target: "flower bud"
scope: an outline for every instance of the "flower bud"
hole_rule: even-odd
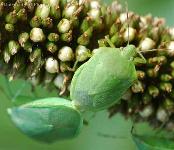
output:
[[[50,6],[45,4],[40,4],[37,8],[35,14],[36,16],[42,18],[40,19],[44,19],[48,17],[50,12]]]
[[[59,2],[61,1],[57,0],[43,0],[43,3],[53,7],[54,6],[60,5],[59,4]]]
[[[13,32],[14,30],[14,25],[12,24],[5,24],[5,29],[9,32]]]
[[[52,53],[54,53],[58,50],[57,45],[51,42],[48,42],[46,46],[48,51]]]
[[[140,70],[137,70],[137,75],[138,79],[144,79],[145,77],[145,72]]]
[[[76,53],[75,51],[76,56],[76,60],[78,60],[80,62],[84,61],[90,57],[90,50],[85,47],[86,46],[79,45],[76,49]]]
[[[171,80],[172,78],[172,76],[168,74],[162,74],[160,77],[161,81],[165,81],[166,82]]]
[[[61,35],[60,39],[65,42],[69,42],[68,43],[72,40],[73,37],[72,34],[72,30],[69,30],[68,32],[61,34]]]
[[[140,46],[139,46],[142,52],[143,51],[150,50],[154,48],[155,44],[155,42],[151,39],[149,38],[145,38],[140,44]]]
[[[92,9],[88,12],[88,16],[93,20],[99,19],[100,15],[100,9]]]
[[[172,91],[172,84],[167,82],[163,82],[161,83],[160,84],[160,89],[169,93]]]
[[[123,37],[126,42],[129,40],[130,42],[133,41],[136,35],[136,30],[133,28],[132,27],[128,27],[125,32],[124,31]]]
[[[88,45],[90,41],[90,39],[92,35],[93,31],[93,27],[91,27],[83,33],[77,40],[77,43],[80,45]]]
[[[14,24],[17,22],[17,15],[16,11],[12,11],[14,12],[11,12],[5,16],[7,17],[5,18],[7,23]]]
[[[29,34],[26,32],[22,32],[24,33],[21,33],[18,37],[19,44],[23,47],[24,47],[24,45],[27,41],[29,38]]]
[[[100,5],[99,1],[95,0],[91,0],[93,1],[90,1],[90,8],[93,9],[100,9],[101,5]]]
[[[17,14],[18,21],[19,20],[26,21],[27,19],[27,13],[26,9],[22,8],[24,9],[20,9]]]
[[[168,119],[168,114],[166,110],[162,108],[158,108],[156,116],[157,120],[161,121],[162,122],[166,122]]]
[[[65,33],[69,31],[71,27],[71,24],[69,20],[67,19],[63,19],[58,23],[57,27],[59,32],[61,33]]]
[[[3,57],[5,62],[8,63],[9,62],[11,57],[9,51],[8,47],[5,47],[5,49],[3,53]]]
[[[150,95],[154,98],[158,96],[159,94],[159,89],[156,87],[152,85],[148,87],[148,91]]]
[[[147,118],[151,116],[153,112],[153,107],[150,105],[148,105],[144,107],[142,111],[139,112],[140,116],[144,118]]]
[[[53,20],[50,18],[48,17],[43,20],[42,21],[42,25],[47,28],[52,28],[53,26]]]
[[[130,12],[126,13],[128,12],[124,12],[122,13],[121,13],[119,18],[122,24],[127,23],[128,23],[128,19],[132,17],[133,16],[133,12]]]
[[[71,47],[65,46],[63,47],[59,50],[58,57],[61,61],[72,61],[74,57],[73,50],[72,51]]]
[[[27,42],[24,43],[23,48],[24,50],[28,52],[32,52],[33,51],[32,44],[31,43],[27,41]]]
[[[30,62],[34,62],[38,59],[41,58],[41,49],[39,48],[38,48],[34,49],[34,50],[30,55],[29,57],[30,61]]]
[[[165,109],[169,112],[172,112],[173,114],[174,110],[173,112],[174,107],[174,103],[172,99],[168,98],[165,98],[164,103],[163,105]]]
[[[140,81],[138,81],[134,83],[131,88],[134,94],[135,93],[139,93],[139,92],[143,93],[144,91],[144,86],[142,82]]]
[[[33,28],[30,33],[30,39],[34,42],[41,42],[45,40],[45,36],[41,28]]]
[[[71,63],[69,62],[62,62],[61,60],[60,65],[60,71],[63,72],[69,71],[71,67]]]
[[[49,33],[48,37],[47,37],[50,42],[57,42],[59,39],[59,35],[56,33]]]
[[[51,57],[49,57],[46,61],[45,65],[45,69],[48,71],[46,72],[53,73],[59,72],[59,65],[57,60]]]
[[[169,29],[169,32],[172,40],[174,40],[174,28],[170,28],[172,29]]]
[[[63,82],[64,80],[64,75],[61,73],[60,72],[54,80],[54,84],[57,88],[62,89],[64,86]]]
[[[16,54],[19,50],[20,48],[19,43],[15,41],[11,40],[13,41],[11,41],[8,43],[9,53],[12,55]]]
[[[39,27],[41,24],[41,18],[37,17],[39,16],[34,16],[30,21],[30,26],[34,28],[35,27]]]
[[[172,41],[168,44],[168,48],[167,46],[168,49],[168,52],[170,56],[174,56],[174,41]]]
[[[76,1],[72,1],[72,2],[67,3],[66,7],[64,8],[63,15],[65,18],[71,18],[74,14],[76,11],[78,7],[78,3]]]
[[[158,76],[159,72],[159,70],[155,70],[154,68],[149,68],[147,71],[147,75],[152,78],[154,78]]]

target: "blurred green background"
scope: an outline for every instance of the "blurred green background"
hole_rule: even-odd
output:
[[[130,120],[126,120],[119,115],[113,117],[109,120],[106,111],[103,111],[96,114],[94,118],[90,121],[89,126],[84,127],[81,134],[75,139],[64,141],[59,142],[49,145],[41,143],[36,142],[27,137],[19,132],[19,130],[14,127],[11,123],[6,112],[6,108],[10,107],[10,102],[4,94],[0,92],[1,101],[0,106],[0,150],[134,150],[136,149],[131,137],[130,131],[132,124]],[[166,18],[166,23],[170,26],[174,26],[174,10],[173,8],[174,4],[174,0],[127,0],[128,5],[130,10],[137,12],[139,14],[146,14],[151,13],[155,16],[158,16]],[[14,94],[16,90],[21,87],[21,82],[15,82],[11,84]],[[5,83],[4,77],[0,77],[0,86],[7,90],[6,81]],[[111,135],[115,135],[115,138],[110,138],[99,136],[99,133]],[[143,133],[148,131],[147,125],[139,125]],[[107,3],[109,3],[113,0],[103,0]],[[29,91],[29,87],[26,86],[25,89]],[[125,1],[120,1],[125,5]]]

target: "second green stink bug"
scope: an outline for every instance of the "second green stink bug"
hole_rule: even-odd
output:
[[[37,140],[45,142],[53,142],[57,140],[72,138],[79,134],[81,127],[82,129],[83,121],[80,112],[74,108],[73,107],[70,101],[65,99],[56,97],[51,97],[53,98],[46,98],[38,100],[25,104],[22,105],[18,107],[14,107],[7,110],[12,120],[16,126],[17,127],[24,133],[30,137]]]
[[[123,95],[126,91],[134,82],[137,78],[135,66],[133,61],[134,57],[137,52],[135,45],[129,45],[123,49],[117,48],[113,48],[103,47],[99,48],[95,54],[84,64],[76,71],[71,83],[70,96],[75,106],[82,111],[89,110],[95,111],[98,110],[105,109],[117,102],[118,102]]]

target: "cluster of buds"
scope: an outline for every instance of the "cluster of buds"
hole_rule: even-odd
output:
[[[7,0],[0,0],[0,18],[1,22],[0,29],[0,46],[2,62],[5,69],[4,70],[11,80],[17,77],[22,77],[31,80],[33,85],[36,85],[40,83],[48,86],[53,83],[60,90],[60,94],[67,93],[71,79],[76,68],[89,59],[92,55],[92,50],[99,47],[98,40],[105,36],[108,30],[115,21],[121,10],[121,7],[117,2],[114,8],[102,5],[97,1],[62,0],[17,0],[13,1]],[[118,11],[114,11],[116,7]]]
[[[48,87],[50,86],[60,90],[60,95],[69,95],[69,90],[72,77],[75,71],[80,65],[84,63],[95,53],[94,49],[101,47],[108,47],[109,43],[105,37],[107,36],[115,47],[124,47],[129,43],[135,45],[137,49],[144,52],[143,54],[147,61],[146,65],[138,63],[136,65],[138,80],[127,92],[123,97],[121,103],[114,106],[109,109],[110,115],[111,116],[120,111],[126,117],[131,117],[136,121],[144,120],[150,122],[154,127],[164,124],[167,129],[173,129],[174,123],[172,119],[174,116],[174,93],[172,87],[174,83],[174,28],[165,27],[165,21],[160,18],[154,18],[150,15],[144,16],[140,16],[132,12],[126,12],[117,1],[108,6],[105,5],[96,0],[7,0],[0,0],[0,59],[3,66],[1,71],[9,76],[11,80],[17,77],[20,77],[31,80],[33,85],[41,84]],[[150,51],[155,48],[157,51]]]

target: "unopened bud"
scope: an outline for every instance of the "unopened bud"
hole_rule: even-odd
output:
[[[41,28],[33,28],[30,33],[30,39],[34,42],[41,42],[45,40],[45,36]]]
[[[45,65],[45,69],[48,71],[46,72],[53,73],[59,72],[59,65],[57,60],[51,57],[47,59]]]
[[[58,57],[61,61],[72,61],[74,57],[73,50],[72,51],[71,47],[65,46],[63,47],[59,50]]]

